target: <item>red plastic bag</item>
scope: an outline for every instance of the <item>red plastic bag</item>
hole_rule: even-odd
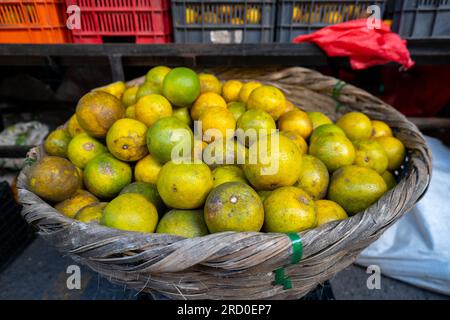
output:
[[[368,29],[368,19],[360,19],[343,23],[332,25],[310,34],[299,36],[293,39],[293,43],[308,42],[313,42],[322,48],[330,57],[343,56],[349,56],[352,69],[364,69],[374,65],[384,64],[392,61],[397,62],[403,65],[406,70],[414,65],[406,45],[406,41],[401,39],[397,34],[390,31],[390,27],[386,24],[379,20],[378,21],[381,27],[378,29],[374,28]]]

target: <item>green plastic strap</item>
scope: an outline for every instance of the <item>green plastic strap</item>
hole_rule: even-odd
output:
[[[287,235],[291,241],[292,245],[292,251],[291,264],[297,264],[301,260],[303,253],[303,248],[302,241],[300,237],[297,233],[288,233]],[[275,285],[282,285],[285,290],[292,288],[292,283],[289,278],[285,276],[285,268],[279,268],[275,270]]]
[[[303,248],[302,241],[300,237],[297,233],[289,233],[287,234],[290,239],[292,243],[292,252],[293,250],[291,261],[292,264],[297,264],[301,260],[303,253]]]
[[[285,290],[293,288],[292,287],[292,283],[290,279],[286,277],[285,276],[285,272],[284,268],[280,268],[276,270],[275,271],[275,285],[283,285],[283,287]]]
[[[334,99],[338,99],[339,96],[343,87],[347,84],[339,79],[334,86],[332,92],[332,96]]]
[[[332,95],[333,99],[335,99],[337,103],[335,110],[337,113],[342,106],[342,105],[338,99],[340,95],[342,88],[347,84],[339,79],[334,86],[332,90]]]

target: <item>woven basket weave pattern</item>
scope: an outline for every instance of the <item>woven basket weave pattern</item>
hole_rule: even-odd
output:
[[[334,120],[342,114],[352,110],[364,112],[371,118],[385,121],[394,129],[395,135],[407,146],[409,159],[405,174],[396,187],[388,192],[376,203],[363,212],[342,221],[330,223],[317,228],[299,233],[303,244],[303,259],[297,264],[291,265],[292,246],[290,239],[284,234],[247,232],[243,233],[227,232],[190,239],[167,235],[134,233],[108,228],[95,224],[85,224],[63,216],[37,196],[26,189],[27,167],[20,173],[18,185],[20,198],[24,208],[22,213],[28,222],[36,226],[43,237],[60,250],[115,282],[125,284],[138,290],[149,292],[156,291],[175,299],[298,299],[345,267],[351,264],[362,250],[375,240],[393,223],[412,207],[426,190],[431,176],[431,154],[420,131],[400,113],[369,93],[333,78],[305,68],[296,67],[281,70],[269,69],[211,69],[221,80],[235,79],[256,80],[279,87],[293,103],[307,111],[322,111]],[[290,278],[293,288],[285,290],[282,285],[274,285],[274,270],[285,266],[285,276]],[[43,155],[42,148],[35,148],[30,157],[39,158]],[[140,78],[129,83],[139,83],[144,80]]]

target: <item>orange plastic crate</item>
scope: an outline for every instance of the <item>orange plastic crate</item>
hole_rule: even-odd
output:
[[[0,0],[0,43],[65,43],[70,42],[70,35],[66,26],[66,5],[64,0]]]

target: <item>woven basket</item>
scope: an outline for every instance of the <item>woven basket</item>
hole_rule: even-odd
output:
[[[277,71],[273,69],[220,69],[210,70],[223,80],[231,79],[256,80],[274,85],[282,89],[290,100],[303,109],[322,111],[335,120],[340,115],[351,110],[362,111],[372,118],[385,121],[393,128],[396,136],[404,143],[408,150],[408,162],[403,165],[403,171],[398,185],[368,209],[345,220],[326,224],[320,227],[299,233],[303,247],[303,257],[299,263],[291,264],[293,249],[291,239],[284,233],[224,232],[191,239],[161,234],[148,234],[122,231],[93,224],[85,224],[63,216],[37,196],[26,189],[27,167],[21,172],[18,183],[20,200],[24,207],[23,214],[27,221],[38,228],[42,237],[61,251],[71,256],[78,262],[88,266],[111,280],[145,292],[158,292],[175,299],[298,299],[354,261],[357,255],[414,205],[427,189],[431,174],[431,155],[423,137],[415,125],[394,109],[369,93],[333,78],[305,68],[295,67]],[[284,267],[284,276],[290,279],[292,288],[274,282],[276,270]],[[38,158],[42,156],[41,148],[30,153],[31,157]],[[143,79],[136,79],[133,83],[139,83]]]

